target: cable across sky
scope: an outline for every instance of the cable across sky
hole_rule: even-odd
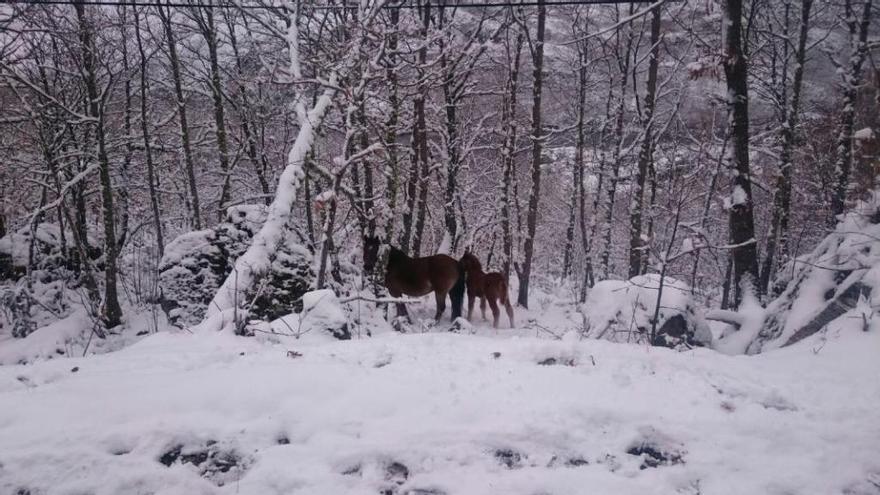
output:
[[[0,5],[79,5],[118,7],[156,7],[238,9],[275,9],[284,8],[283,4],[272,5],[268,4],[225,2],[205,2],[201,1],[187,2],[178,1],[98,0],[0,0]],[[614,4],[642,4],[651,3],[651,0],[546,0],[540,3],[536,0],[484,2],[474,1],[442,0],[420,3],[411,2],[391,3],[382,7],[386,9],[413,9],[428,6],[442,8],[481,8],[504,7],[523,7],[543,5],[548,6],[560,6]],[[311,6],[314,9],[357,9],[359,5],[352,3],[342,3],[337,5],[328,4]]]

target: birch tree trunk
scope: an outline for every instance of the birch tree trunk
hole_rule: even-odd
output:
[[[502,145],[502,157],[503,165],[501,215],[503,246],[502,273],[508,283],[513,257],[513,236],[511,230],[511,206],[513,191],[513,181],[515,181],[515,162],[514,158],[517,135],[516,115],[517,103],[517,95],[521,53],[524,40],[522,31],[518,28],[512,53],[507,49],[507,64],[508,64],[504,95],[502,99],[503,114],[502,123],[504,127],[504,139]]]

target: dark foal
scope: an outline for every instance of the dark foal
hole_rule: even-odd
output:
[[[461,316],[464,296],[464,272],[455,259],[442,254],[419,258],[412,258],[391,245],[388,258],[384,281],[390,295],[396,298],[402,295],[420,297],[434,291],[436,300],[435,320],[439,320],[445,311],[447,293],[451,301],[451,320]],[[364,266],[368,272],[373,270],[379,258],[380,240],[375,237],[366,237],[364,241]],[[397,303],[397,314],[408,316],[404,303]]]
[[[502,275],[496,272],[484,273],[478,259],[467,251],[459,261],[465,270],[468,301],[468,320],[471,320],[476,297],[481,299],[481,312],[484,319],[486,318],[485,312],[487,300],[493,314],[493,328],[498,328],[500,313],[498,302],[504,305],[510,322],[510,327],[514,328],[514,317],[513,308],[509,300],[507,283]]]

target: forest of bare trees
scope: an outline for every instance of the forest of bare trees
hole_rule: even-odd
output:
[[[747,291],[766,301],[775,294],[774,277],[791,259],[810,250],[852,202],[876,186],[880,93],[879,6],[871,0],[701,0],[603,5],[557,5],[553,1],[478,7],[449,0],[278,2],[120,4],[12,2],[0,6],[0,237],[22,232],[25,263],[7,260],[2,269],[26,274],[15,290],[36,292],[28,281],[40,266],[40,225],[54,224],[65,279],[110,329],[123,321],[124,308],[157,301],[159,265],[169,243],[180,235],[218,225],[232,206],[264,205],[268,217],[207,309],[208,315],[236,306],[238,290],[259,283],[284,236],[291,235],[314,256],[314,287],[354,288],[351,275],[360,271],[361,238],[374,235],[412,255],[473,252],[518,283],[517,304],[528,308],[532,287],[563,285],[581,302],[596,281],[656,273],[688,283],[698,299],[710,307],[737,307]]]

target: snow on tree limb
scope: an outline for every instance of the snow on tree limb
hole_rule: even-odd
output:
[[[298,188],[304,175],[304,162],[313,144],[316,131],[332,101],[337,90],[327,87],[307,114],[304,110],[302,91],[297,94],[295,100],[300,127],[295,141],[288,155],[288,163],[280,177],[275,196],[270,205],[266,221],[257,233],[248,249],[236,260],[235,267],[218,290],[208,307],[206,319],[234,307],[256,278],[267,271],[271,263],[272,254],[283,240]],[[298,30],[297,26],[298,16],[294,14],[288,34],[288,43],[290,48],[291,68],[296,73],[300,71]],[[335,72],[329,79],[334,85],[339,78]]]
[[[210,304],[206,316],[209,318],[215,314],[234,306],[239,294],[243,294],[258,275],[266,272],[271,262],[271,255],[283,241],[284,233],[291,215],[292,207],[296,199],[296,193],[304,174],[304,161],[312,146],[316,130],[332,101],[335,90],[327,89],[318,99],[313,109],[306,115],[293,146],[288,156],[288,163],[281,175],[274,199],[269,207],[268,216],[265,223],[255,236],[251,245],[243,255],[238,258],[232,273],[228,276]]]

